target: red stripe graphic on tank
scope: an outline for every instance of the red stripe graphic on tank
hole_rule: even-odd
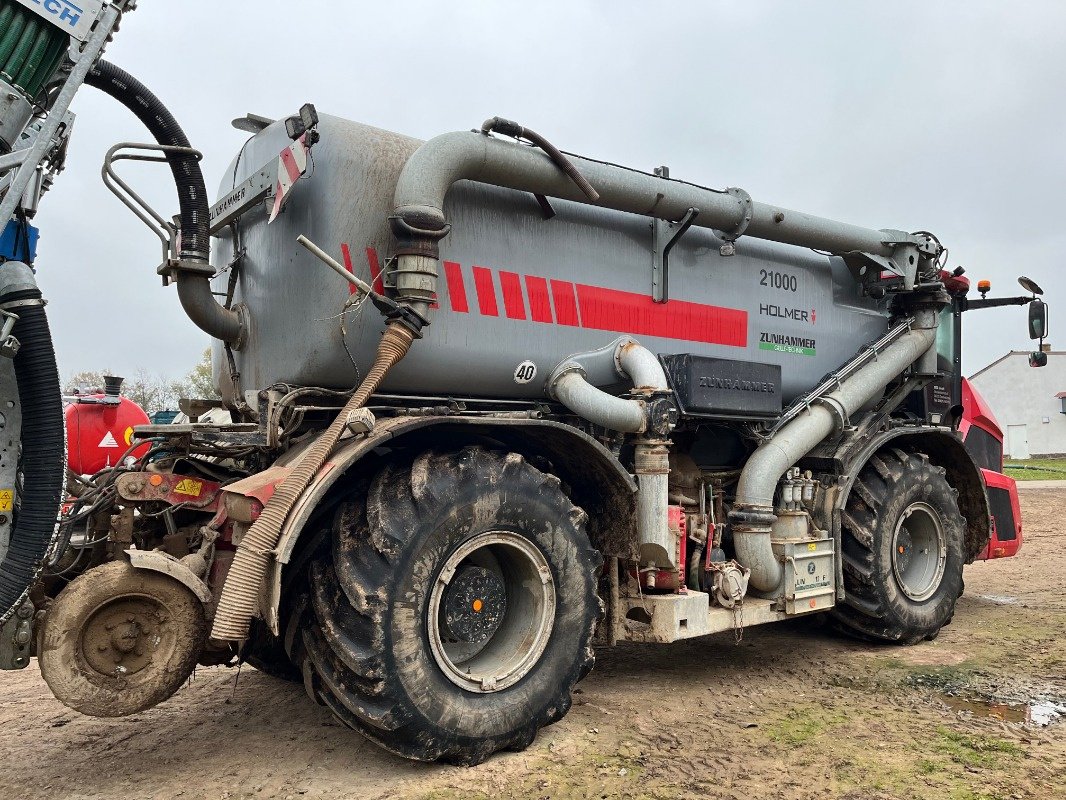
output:
[[[572,326],[580,326],[577,303],[575,298],[574,287],[572,283],[552,279],[550,283],[557,324]]]
[[[500,271],[500,280],[506,316],[511,319],[526,320],[526,312],[519,274],[504,271]]]
[[[549,296],[547,280],[543,277],[526,275],[525,279],[526,289],[529,301],[531,319],[536,322],[549,323],[554,322]]]
[[[492,273],[490,269],[478,266],[472,268],[474,278],[475,288],[480,314],[488,316],[499,316],[498,308]]]
[[[374,291],[380,294],[384,294],[383,274],[375,248],[367,247],[366,254],[372,280],[372,287]]]
[[[451,261],[443,261],[451,310],[460,313],[469,313],[469,308],[464,280],[460,263]]]
[[[665,304],[656,303],[647,295],[578,284],[576,289],[583,328],[742,347],[747,346],[747,311],[678,300],[672,300]]]
[[[341,243],[341,249],[343,262],[346,269],[349,273],[354,275],[354,269],[349,247],[348,243]],[[356,292],[356,288],[354,284],[350,283],[348,285],[348,292],[350,296]],[[371,250],[367,248],[368,256]]]

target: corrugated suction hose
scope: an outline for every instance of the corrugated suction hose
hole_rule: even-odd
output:
[[[410,329],[395,321],[387,326],[378,347],[374,362],[358,389],[324,433],[316,439],[289,475],[277,489],[239,544],[223,589],[210,636],[219,641],[244,641],[248,636],[250,623],[257,610],[260,588],[286,520],[294,505],[332,452],[346,427],[351,413],[364,405],[380,384],[390,368],[405,356],[414,338]]]

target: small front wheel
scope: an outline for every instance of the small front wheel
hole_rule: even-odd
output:
[[[586,515],[563,494],[559,479],[539,471],[520,456],[471,447],[456,453],[424,453],[408,463],[389,466],[376,476],[363,497],[355,497],[337,513],[331,557],[322,557],[311,567],[309,611],[304,618],[303,644],[318,696],[343,721],[391,751],[409,758],[474,764],[500,749],[528,747],[540,728],[562,717],[571,706],[570,690],[593,665],[592,636],[601,611],[596,580],[602,560],[585,535]]]
[[[173,578],[157,572],[134,569],[127,561],[113,561],[86,571],[63,590],[47,610],[38,641],[38,657],[42,676],[56,697],[67,706],[86,715],[106,717],[124,716],[143,711],[170,697],[190,676],[208,636],[205,609],[193,592]]]

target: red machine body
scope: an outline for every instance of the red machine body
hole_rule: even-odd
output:
[[[1019,499],[1015,480],[1002,472],[1003,456],[1003,433],[988,405],[968,380],[962,379],[962,401],[964,412],[959,428],[967,449],[979,467],[986,486],[993,523],[993,533],[988,545],[978,558],[988,559],[1014,556],[1022,546],[1022,529]]]
[[[79,475],[92,475],[109,466],[115,466],[128,449],[132,441],[133,427],[150,423],[149,417],[139,405],[126,397],[105,398],[103,393],[78,397],[65,408],[65,418],[68,456],[68,467]],[[130,454],[136,457],[145,454],[150,446],[146,443]]]

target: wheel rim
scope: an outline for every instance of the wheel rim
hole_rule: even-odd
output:
[[[99,674],[110,677],[139,679],[152,672],[152,666],[166,667],[176,649],[176,637],[165,606],[153,597],[138,595],[123,595],[101,604],[87,617],[79,638],[79,649],[86,664]]]
[[[514,532],[492,531],[480,534],[466,541],[448,557],[434,581],[427,611],[427,623],[431,650],[444,675],[456,685],[473,692],[492,692],[504,689],[520,680],[534,667],[547,645],[554,623],[556,603],[554,581],[545,556],[531,541]]]
[[[898,586],[907,597],[916,601],[928,599],[938,589],[944,574],[946,557],[946,541],[939,515],[933,507],[923,502],[914,502],[906,508],[897,523],[893,540],[892,555],[893,572]]]

